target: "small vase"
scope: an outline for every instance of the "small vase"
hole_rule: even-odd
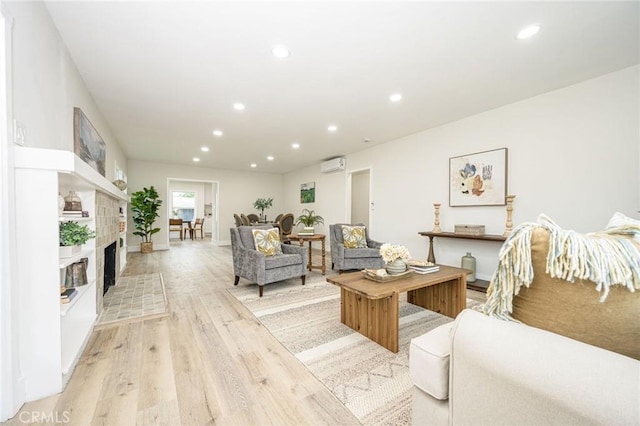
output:
[[[407,267],[405,262],[400,258],[399,258],[387,263],[386,268],[387,273],[391,275],[397,275],[402,273],[405,272]]]
[[[476,258],[472,256],[470,252],[467,252],[466,255],[461,258],[461,267],[464,269],[471,270],[471,273],[467,275],[467,282],[475,282],[476,280],[475,273],[476,275]]]

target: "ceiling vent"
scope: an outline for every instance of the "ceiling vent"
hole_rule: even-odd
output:
[[[335,158],[335,159],[328,160],[321,163],[321,173],[329,173],[337,171],[341,171],[345,170],[346,164],[346,160],[344,157]]]

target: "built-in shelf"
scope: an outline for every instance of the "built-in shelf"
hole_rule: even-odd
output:
[[[72,308],[85,294],[93,292],[95,289],[96,281],[92,280],[89,284],[75,288],[77,292],[76,296],[68,303],[61,303],[60,310],[60,315],[65,317]]]
[[[59,268],[61,269],[66,267],[81,260],[81,259],[89,256],[93,251],[92,249],[83,249],[78,253],[70,257],[64,258],[59,258]]]
[[[117,200],[125,207],[129,197],[72,152],[59,150],[25,147],[15,147],[16,219],[18,260],[17,264],[20,336],[22,351],[20,370],[26,400],[35,400],[61,392],[88,340],[97,316],[97,264],[96,242],[94,238],[82,246],[81,252],[66,258],[59,258],[59,226],[61,222],[75,221],[87,225],[92,231],[96,229],[96,200],[98,192]],[[87,285],[76,287],[78,293],[68,304],[60,303],[60,287],[65,284],[66,267],[87,257]],[[71,190],[75,191],[82,200],[83,210],[88,212],[89,217],[61,214],[59,210],[59,195]]]
[[[66,216],[62,215],[64,216],[60,216],[58,220],[61,222],[75,221],[80,222],[88,222],[93,220],[94,219],[90,217],[74,216]]]

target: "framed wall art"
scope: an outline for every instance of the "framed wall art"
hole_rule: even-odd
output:
[[[449,205],[453,207],[458,206],[478,206],[505,205],[507,190],[507,148],[493,150],[449,158]]]
[[[301,183],[300,200],[301,203],[315,203],[315,182]]]
[[[80,157],[85,162],[98,171],[101,175],[106,177],[105,163],[106,157],[106,144],[80,108],[75,107],[74,110],[74,153]]]

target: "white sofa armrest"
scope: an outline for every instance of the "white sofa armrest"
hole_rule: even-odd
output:
[[[490,423],[495,424],[594,424],[621,425],[640,424],[640,361],[555,334],[521,324],[494,319],[472,310],[464,310],[456,319],[453,331],[450,371],[450,424]]]

